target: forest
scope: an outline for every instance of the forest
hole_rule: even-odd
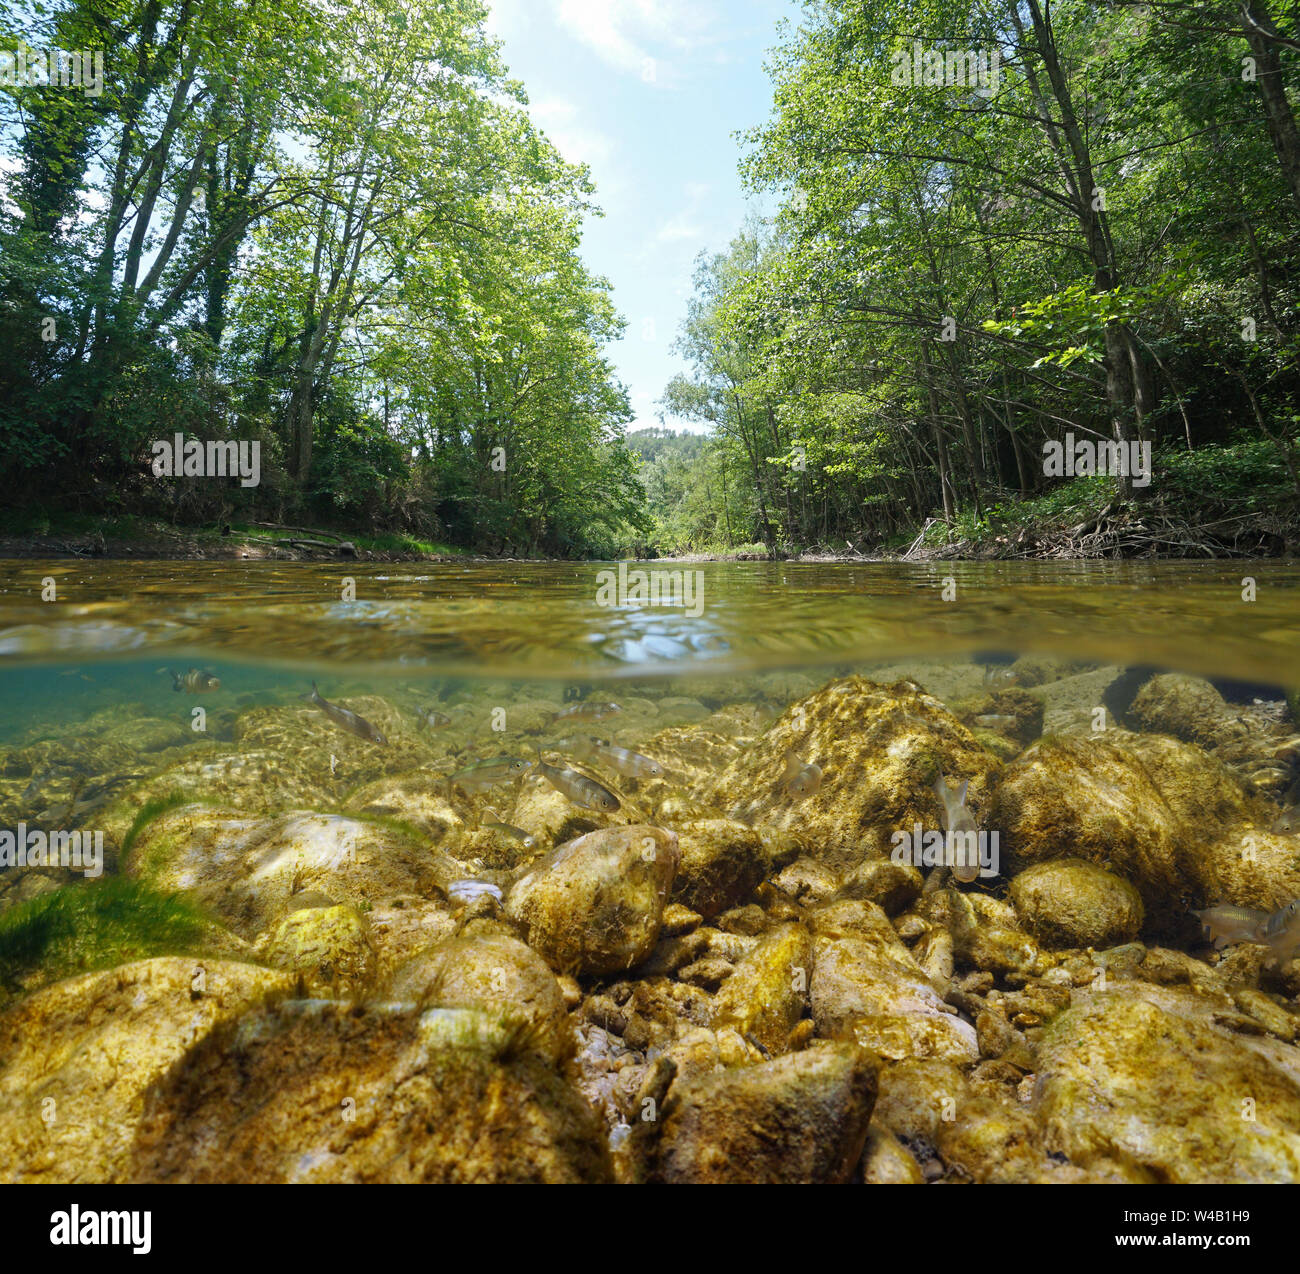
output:
[[[582,224],[600,213],[589,170],[567,162],[528,116],[526,87],[511,78],[478,0],[375,0],[337,7],[297,0],[65,0],[31,4],[0,22],[0,45],[39,63],[41,50],[108,50],[99,85],[61,88],[0,62],[0,478],[15,508],[143,516],[189,525],[259,519],[409,534],[489,555],[861,552],[918,547],[1033,553],[1282,551],[1300,527],[1300,135],[1293,98],[1300,31],[1264,1],[811,0],[771,37],[772,112],[736,142],[745,186],[762,205],[724,251],[701,253],[676,348],[687,370],[662,390],[662,419],[701,429],[625,431],[633,413],[609,355],[624,328],[608,283],[583,264]],[[149,448],[174,434],[261,445],[259,485],[156,480]],[[1121,474],[1057,477],[1043,456],[1065,437],[1146,447],[1151,481]]]
[[[666,406],[711,427],[711,453],[697,470],[719,495],[682,534],[695,545],[739,539],[841,550],[920,541],[1033,552],[1078,550],[1183,554],[1280,550],[1297,543],[1300,250],[1300,140],[1292,98],[1299,47],[1293,5],[1286,26],[1260,2],[957,3],[946,0],[830,0],[808,5],[772,56],[773,116],[744,138],[743,170],[752,190],[777,193],[778,215],[745,225],[725,252],[701,256],[680,347],[693,369],[667,387]],[[1116,474],[1058,480],[1044,453],[1070,437],[1144,446],[1152,457],[1147,483]]]
[[[374,0],[340,7],[295,0],[70,0],[0,32],[0,48],[108,52],[101,92],[22,81],[0,92],[0,482],[45,509],[155,515],[178,523],[265,517],[419,534],[484,551],[562,555],[607,551],[644,520],[643,496],[622,431],[631,413],[606,351],[623,327],[605,281],[588,271],[578,252],[582,220],[598,213],[588,172],[566,162],[529,120],[525,94],[484,32],[485,8],[475,0]],[[251,491],[233,483],[155,481],[149,444],[178,430],[198,438],[260,442],[261,482]]]

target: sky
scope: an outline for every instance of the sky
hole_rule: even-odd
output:
[[[589,165],[604,216],[587,220],[582,251],[589,266],[612,283],[614,302],[627,320],[627,331],[609,353],[629,392],[635,417],[631,430],[660,424],[657,402],[670,378],[689,367],[669,350],[686,313],[697,254],[724,250],[751,211],[767,216],[774,208],[773,198],[746,198],[737,167],[743,151],[736,132],[764,123],[770,113],[771,87],[764,66],[780,17],[797,18],[800,6],[792,0],[491,0],[489,31],[503,42],[505,63],[528,90],[532,118],[567,159]],[[668,416],[662,423],[671,428],[702,428]]]

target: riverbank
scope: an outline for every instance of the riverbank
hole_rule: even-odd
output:
[[[0,558],[17,560],[65,558],[216,561],[229,560],[314,561],[351,559],[383,562],[473,560],[474,555],[462,549],[424,541],[408,535],[367,536],[343,531],[271,524],[182,527],[160,521],[126,517],[79,516],[39,523],[26,533],[17,533],[8,528],[0,529]]]
[[[1206,472],[1204,456],[1172,466],[1161,488],[1125,499],[1109,478],[1078,478],[1031,499],[1007,498],[980,511],[960,510],[948,521],[936,515],[873,543],[867,537],[799,546],[752,542],[729,547],[708,544],[700,551],[663,551],[656,560],[680,564],[784,560],[811,563],[848,561],[1253,559],[1300,556],[1300,499],[1287,482],[1225,449],[1213,473]],[[28,514],[0,523],[0,559],[76,558],[215,561],[222,560],[322,561],[352,558],[376,562],[550,560],[511,554],[488,553],[426,540],[404,533],[362,535],[347,527],[327,528],[261,522],[183,526],[133,516]],[[638,560],[654,555],[642,540],[610,555]]]

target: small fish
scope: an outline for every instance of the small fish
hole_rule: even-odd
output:
[[[550,766],[543,760],[539,751],[536,766],[539,774],[543,777],[558,791],[580,807],[595,811],[614,812],[620,808],[620,801],[614,794],[593,779],[571,768]]]
[[[1018,684],[1019,675],[1010,668],[1004,667],[987,667],[984,672],[983,683],[987,688],[1008,688]]]
[[[664,773],[663,767],[651,758],[631,750],[616,746],[612,742],[586,736],[577,736],[582,741],[579,755],[593,758],[605,764],[622,776],[632,778],[661,778]]]
[[[1289,960],[1300,946],[1300,899],[1296,899],[1273,913],[1227,904],[1192,912],[1201,922],[1206,937],[1213,939],[1216,951],[1236,942],[1250,942],[1267,946],[1272,956],[1281,964]]]
[[[486,881],[471,879],[464,879],[451,882],[447,885],[446,892],[452,900],[466,904],[472,903],[483,897],[491,897],[498,903],[502,902],[503,894],[499,886]]]
[[[1266,764],[1257,767],[1249,772],[1249,778],[1258,786],[1276,786],[1283,789],[1290,781],[1292,776],[1289,767],[1278,764]]]
[[[622,712],[620,705],[609,702],[582,702],[562,709],[551,718],[551,724],[562,722],[581,724],[599,722]]]
[[[451,718],[447,715],[430,708],[417,707],[414,714],[422,727],[433,730],[445,728],[451,724]]]
[[[316,683],[312,682],[312,694],[303,698],[310,703],[324,711],[331,721],[342,729],[368,741],[381,745],[387,745],[387,740],[380,730],[355,712],[336,704],[332,703],[320,696]]]
[[[969,780],[963,780],[959,789],[950,784],[941,771],[932,786],[943,807],[945,839],[955,850],[952,866],[954,876],[960,881],[968,883],[978,878],[980,870],[977,846],[978,829],[973,816],[966,806]]]
[[[1016,723],[1016,718],[1008,714],[989,714],[975,717],[975,724],[990,730],[1004,730],[1014,727]]]
[[[1283,811],[1271,825],[1271,832],[1282,835],[1290,835],[1300,831],[1300,805],[1295,805]]]
[[[495,785],[519,781],[533,768],[533,762],[526,759],[502,755],[495,758],[474,762],[446,777],[444,783],[449,795],[452,786],[457,785],[471,795]]]
[[[191,666],[185,673],[178,673],[170,669],[165,670],[173,679],[173,691],[198,694],[209,693],[220,689],[221,683],[220,678]]]
[[[537,843],[536,838],[522,829],[508,824],[500,820],[495,810],[487,809],[485,812],[493,816],[491,820],[480,822],[481,827],[497,831],[508,838],[517,841],[525,847],[530,849],[535,848]]]
[[[287,909],[289,913],[297,911],[332,907],[337,905],[331,897],[319,891],[307,890],[291,895]]]
[[[49,767],[34,775],[19,799],[24,802],[34,801],[44,785],[54,773],[53,767]]]
[[[812,795],[819,789],[822,779],[822,770],[813,763],[804,764],[791,748],[787,748],[785,754],[785,767],[779,783],[785,794],[797,800]]]

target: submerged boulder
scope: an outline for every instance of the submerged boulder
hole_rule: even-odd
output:
[[[143,1110],[144,1092],[217,1026],[236,1019],[250,1009],[291,992],[293,979],[280,972],[232,961],[172,957],[145,960],[59,982],[29,996],[0,1016],[0,1182],[114,1183],[128,1179],[131,1144]]]
[[[1147,733],[1171,735],[1186,742],[1198,744],[1208,749],[1240,735],[1244,730],[1218,690],[1209,682],[1201,678],[1183,674],[1172,673],[1154,676],[1143,685],[1133,700],[1129,710],[1129,717]]]
[[[296,976],[303,992],[308,995],[339,996],[368,989],[374,975],[375,953],[366,922],[357,911],[346,905],[298,907],[283,918],[255,946],[256,953],[269,964]]]
[[[796,834],[812,854],[839,872],[890,854],[893,834],[921,822],[928,830],[940,827],[940,804],[931,787],[941,770],[953,782],[969,781],[968,807],[978,820],[988,808],[992,783],[1001,764],[942,703],[908,680],[886,687],[854,675],[834,682],[790,707],[770,729],[713,778],[703,797],[766,832]],[[787,750],[822,771],[821,783],[809,796],[792,793],[781,784]]]
[[[187,892],[243,937],[253,939],[286,912],[293,893],[311,888],[362,911],[377,898],[398,893],[426,894],[438,885],[433,856],[418,836],[396,825],[308,811],[293,811],[274,818],[246,818],[204,805],[185,805],[161,814],[142,830],[128,858],[126,872],[159,888]]]
[[[1140,892],[1149,915],[1162,922],[1171,919],[1186,879],[1183,828],[1139,758],[1110,738],[1059,737],[1041,739],[1008,768],[998,789],[993,820],[1002,833],[1004,850],[1013,875],[1041,861],[1068,857],[1084,859],[1132,882]]]
[[[1049,946],[1071,948],[1087,947],[1108,948],[1133,940],[1141,929],[1144,913],[1140,894],[1130,882],[1081,859],[1068,858],[1039,863],[1014,877],[1009,893],[1021,920],[1030,933]]]
[[[756,831],[744,824],[730,819],[704,819],[683,823],[677,827],[680,849],[680,862],[674,882],[672,896],[678,902],[708,919],[750,897],[772,867],[771,856],[767,845]]]
[[[1214,1023],[1215,1005],[1194,992],[1129,983],[1114,991],[1094,994],[1050,1023],[1039,1046],[1038,1117],[1045,1144],[1085,1168],[1095,1160],[1125,1165],[1137,1179],[1164,1183],[1289,1182],[1300,1179],[1300,1051],[1288,1044],[1235,1033]]]
[[[490,921],[473,921],[460,936],[437,944],[397,968],[385,992],[388,999],[413,1002],[423,1007],[474,1008],[504,1017],[516,1016],[529,1027],[531,1043],[545,1055],[558,1060],[572,1052],[572,1034],[569,1027],[564,996],[552,970],[537,953]]]
[[[645,959],[655,947],[679,858],[677,834],[646,824],[590,832],[559,847],[514,882],[506,897],[506,914],[521,926],[527,941],[557,972],[602,975],[624,972]]]
[[[671,1184],[750,1183],[831,1183],[847,1181],[862,1153],[875,1098],[877,1062],[869,1053],[852,1045],[823,1043],[773,1061],[679,1081],[669,1090],[658,1152],[658,1178]]]
[[[791,1035],[806,1010],[812,962],[812,939],[806,928],[798,923],[786,923],[770,931],[755,948],[741,958],[715,998],[713,1010],[715,1027],[731,1027],[745,1038],[758,1043],[772,1056],[789,1049]]]
[[[606,1144],[597,1116],[561,1069],[520,1044],[523,1027],[479,1010],[372,1006],[364,1009],[325,1001],[291,1001],[255,1014],[203,1041],[150,1092],[134,1148],[132,1179],[145,1182],[325,1183],[601,1183],[612,1177]]]

